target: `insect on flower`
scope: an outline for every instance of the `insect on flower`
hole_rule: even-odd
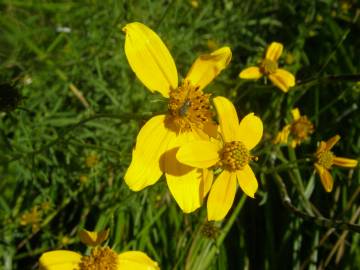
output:
[[[191,100],[187,99],[179,110],[179,115],[182,116],[186,116],[191,105]]]
[[[138,191],[157,182],[164,173],[166,177],[166,181],[171,193],[182,210],[187,213],[191,212],[200,207],[212,183],[212,172],[205,169],[198,169],[182,164],[176,160],[176,153],[179,147],[183,142],[190,141],[196,138],[209,138],[212,134],[216,134],[216,125],[212,119],[213,115],[210,102],[210,94],[204,93],[203,89],[228,65],[231,59],[231,50],[227,47],[223,47],[208,54],[200,55],[195,61],[186,75],[184,80],[179,83],[177,70],[173,58],[165,45],[157,34],[144,24],[134,22],[126,25],[123,29],[126,35],[125,42],[125,53],[129,64],[139,80],[152,92],[158,91],[163,97],[168,98],[168,110],[166,114],[154,116],[141,128],[136,140],[136,144],[132,154],[132,160],[124,177],[126,183],[132,191]]]

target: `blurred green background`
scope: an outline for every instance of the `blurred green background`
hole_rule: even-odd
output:
[[[325,193],[311,163],[302,163],[294,168],[292,158],[311,158],[318,142],[339,133],[343,138],[333,150],[339,155],[358,159],[360,154],[360,116],[359,112],[360,82],[360,7],[357,1],[308,0],[170,1],[25,1],[0,0],[0,90],[1,96],[0,147],[0,270],[37,269],[37,261],[42,252],[57,249],[70,249],[85,253],[86,249],[79,241],[77,234],[79,228],[96,229],[111,227],[109,244],[118,252],[133,249],[145,251],[165,269],[356,269],[360,264],[359,233],[321,226],[312,220],[300,218],[282,204],[275,173],[285,182],[293,204],[303,212],[359,224],[360,208],[360,176],[358,167],[353,170],[333,169],[335,182],[333,193]],[[124,52],[124,36],[121,30],[125,24],[134,21],[145,23],[160,35],[174,57],[179,72],[183,77],[197,56],[225,45],[230,46],[234,54],[229,67],[204,91],[229,98],[236,104],[240,117],[252,111],[262,118],[265,128],[264,139],[254,152],[260,159],[254,166],[260,185],[256,199],[246,199],[239,190],[232,210],[223,223],[206,224],[206,206],[191,214],[183,214],[172,198],[163,180],[140,192],[131,192],[122,179],[131,158],[131,150],[141,125],[152,116],[166,110],[166,101],[159,95],[151,94],[134,75],[127,62]],[[279,64],[296,75],[298,85],[286,95],[262,79],[256,82],[239,80],[238,75],[241,69],[259,62],[267,45],[273,41],[283,42],[285,50]],[[294,151],[271,144],[273,138],[289,117],[292,107],[297,107],[314,123],[316,130],[310,141]],[[291,180],[299,176],[306,189],[297,188]],[[213,233],[209,237],[204,234],[204,226]]]

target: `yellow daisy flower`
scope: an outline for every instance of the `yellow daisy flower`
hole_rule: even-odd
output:
[[[296,109],[291,110],[292,118],[293,116],[293,121],[289,124],[283,127],[283,128],[277,135],[274,141],[274,144],[287,144],[289,140],[289,135],[291,135],[290,142],[289,141],[290,146],[294,148],[299,145],[304,141],[310,137],[308,136],[314,132],[314,127],[308,118],[304,115],[302,116],[298,108],[294,108]]]
[[[209,168],[213,166],[222,168],[223,170],[217,178],[211,188],[207,202],[208,214],[208,220],[220,220],[224,218],[233,204],[236,191],[236,179],[241,189],[249,196],[253,198],[258,186],[258,182],[248,162],[253,159],[250,152],[260,141],[263,133],[263,125],[261,119],[251,113],[245,116],[240,123],[234,105],[227,99],[223,97],[215,97],[214,102],[218,115],[220,126],[220,136],[219,140],[211,140],[193,141],[182,145],[179,150],[176,156],[178,160],[182,163],[199,168]]]
[[[258,67],[251,67],[247,68],[240,72],[239,77],[243,79],[260,79],[263,75],[268,77],[272,82],[276,86],[284,92],[287,92],[289,88],[295,86],[295,79],[294,75],[284,69],[278,68],[278,64],[277,62],[281,55],[283,50],[283,44],[276,42],[272,42],[268,48],[266,52],[265,57],[262,61]]]
[[[348,168],[353,168],[357,166],[358,162],[357,160],[335,156],[331,149],[340,139],[340,135],[336,135],[325,142],[321,141],[318,147],[315,155],[316,157],[316,161],[314,165],[316,170],[320,177],[322,185],[327,192],[331,192],[333,187],[333,179],[329,171],[333,165]]]
[[[145,25],[137,22],[126,25],[123,29],[126,34],[125,45],[125,54],[132,69],[141,82],[152,92],[157,91],[168,100],[168,113],[164,115],[159,115],[152,118],[141,128],[136,140],[136,145],[132,154],[132,161],[124,177],[127,184],[133,191],[138,191],[157,182],[164,172],[168,186],[173,196],[182,210],[187,213],[191,212],[200,207],[203,199],[212,184],[212,173],[205,170],[196,170],[189,166],[181,164],[176,160],[175,155],[180,144],[211,133],[211,130],[216,133],[216,126],[212,121],[212,114],[210,107],[209,94],[203,94],[202,89],[208,84],[227,66],[231,59],[231,50],[226,46],[206,55],[202,55],[196,59],[182,83],[178,86],[178,75],[174,61],[170,53],[158,35]]]
[[[39,260],[40,270],[97,270],[101,269],[112,270],[158,270],[160,269],[157,263],[149,258],[145,253],[138,251],[129,251],[118,254],[108,247],[104,247],[96,246],[91,249],[91,253],[87,256],[83,256],[77,252],[65,250],[57,250],[43,253]],[[102,239],[96,243],[99,244],[105,240],[104,235],[108,235],[108,232],[101,232],[102,236],[96,236],[97,232],[84,231],[83,234],[91,234],[85,238],[90,239]]]
[[[38,206],[34,206],[30,211],[26,211],[25,213],[21,215],[20,220],[20,224],[23,226],[31,225],[32,229],[33,232],[37,231],[40,227],[40,224],[42,220],[42,214],[39,210]]]

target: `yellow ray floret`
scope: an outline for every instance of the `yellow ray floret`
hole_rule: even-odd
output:
[[[106,241],[109,235],[109,229],[103,230],[99,232],[84,230],[86,229],[82,229],[79,233],[79,237],[82,243],[83,243],[89,246],[96,246],[101,244],[105,241]]]
[[[170,53],[165,45],[155,32],[141,23],[135,22],[126,25],[122,30],[126,33],[125,46],[125,52],[129,63],[132,69],[136,74],[140,81],[152,92],[156,91],[160,92],[163,96],[168,97],[169,95],[170,89],[176,89],[178,82],[178,75],[175,63]]]

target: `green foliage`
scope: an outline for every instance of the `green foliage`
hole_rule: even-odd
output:
[[[335,180],[333,193],[325,193],[311,163],[318,142],[339,133],[343,138],[333,150],[337,155],[360,158],[360,117],[358,105],[360,90],[359,39],[359,4],[355,1],[314,1],[248,0],[198,1],[198,7],[193,7],[190,1],[29,1],[1,0],[0,5],[0,83],[13,87],[22,96],[15,110],[0,110],[0,224],[0,269],[36,269],[39,256],[47,250],[68,249],[86,252],[77,235],[78,229],[83,227],[93,231],[111,227],[109,244],[117,251],[142,250],[159,263],[162,269],[329,269],[351,269],[360,263],[359,234],[325,222],[303,216],[282,204],[284,182],[294,207],[306,215],[359,224],[360,170],[332,169]],[[254,166],[260,187],[255,200],[247,199],[239,191],[231,212],[222,223],[213,224],[220,232],[213,238],[207,238],[201,232],[206,220],[206,206],[191,214],[183,214],[171,196],[163,179],[155,185],[140,192],[131,192],[122,179],[129,162],[137,133],[147,119],[166,110],[166,103],[162,98],[147,91],[129,67],[123,50],[124,36],[121,30],[125,24],[134,21],[143,22],[157,32],[171,51],[181,75],[185,76],[191,64],[198,55],[224,45],[230,46],[233,52],[231,64],[205,91],[228,97],[236,104],[240,117],[253,111],[263,119],[265,132],[263,140],[254,153],[260,159]],[[259,62],[266,47],[272,41],[281,41],[286,49],[279,63],[297,76],[297,85],[285,95],[268,82],[239,80],[238,75],[243,68]],[[290,117],[290,112],[295,106],[314,123],[316,130],[309,141],[295,149],[271,144],[273,138]],[[38,214],[35,224],[23,221],[30,213]]]

